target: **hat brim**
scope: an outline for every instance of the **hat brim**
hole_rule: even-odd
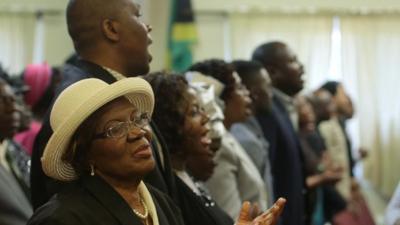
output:
[[[42,157],[42,168],[46,175],[55,179],[63,181],[71,181],[77,179],[78,177],[76,172],[70,163],[64,161],[62,158],[70,144],[71,138],[79,126],[93,113],[104,105],[117,98],[124,96],[140,111],[147,112],[151,115],[153,111],[154,103],[154,96],[150,85],[145,80],[138,78],[126,78],[105,87],[97,92],[96,94],[80,103],[80,106],[59,125],[50,138],[47,144]]]

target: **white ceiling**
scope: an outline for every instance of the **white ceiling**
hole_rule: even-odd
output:
[[[238,12],[261,11],[296,12],[339,12],[356,12],[360,13],[379,12],[400,12],[400,0],[192,0],[194,6],[196,10],[201,11]],[[67,4],[68,0],[0,0],[0,11],[34,11],[41,10],[60,11],[64,10]],[[162,1],[168,1],[166,0],[133,0],[139,2],[144,2],[149,5],[154,4],[158,5]]]
[[[64,10],[67,4],[68,0],[0,0],[0,9],[3,13],[4,11],[17,12],[28,12],[40,10],[47,11],[57,11]]]
[[[359,13],[382,12],[391,12],[400,11],[400,0],[192,0],[197,10],[202,11],[221,11],[230,12],[235,11],[239,12],[258,11],[262,12],[265,11],[290,12],[311,12],[309,13],[318,12],[355,12]]]

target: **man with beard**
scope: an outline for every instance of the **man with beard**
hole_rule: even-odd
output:
[[[293,98],[303,87],[303,66],[298,60],[296,56],[287,45],[281,42],[270,42],[257,47],[253,54],[252,59],[261,63],[268,72],[270,76],[273,89],[273,93],[271,113],[265,113],[256,117],[260,124],[265,137],[268,141],[270,145],[270,154],[274,191],[274,196],[282,196],[288,199],[287,206],[282,215],[281,224],[286,225],[301,225],[305,224],[305,180],[301,149],[296,131],[298,124],[298,115],[294,103]]]

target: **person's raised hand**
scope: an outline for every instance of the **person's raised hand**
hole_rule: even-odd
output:
[[[235,224],[238,225],[275,225],[277,222],[283,210],[284,206],[287,200],[283,198],[279,198],[271,208],[270,208],[260,215],[254,218],[251,217],[253,216],[252,209],[253,211],[251,204],[247,201],[243,203],[239,216]]]

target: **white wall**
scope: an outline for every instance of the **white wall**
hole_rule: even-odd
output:
[[[209,57],[218,58],[224,58],[229,53],[225,52],[230,50],[230,46],[224,45],[229,43],[226,33],[229,28],[226,22],[226,15],[222,14],[201,14],[196,17],[197,21],[198,41],[194,48],[194,61],[198,61],[211,58]]]
[[[49,64],[54,65],[59,65],[63,63],[68,56],[74,52],[73,44],[69,36],[67,31],[66,20],[64,15],[65,14],[61,13],[56,15],[48,15],[44,17],[45,30],[45,34],[44,43],[45,41],[44,57]]]
[[[310,13],[319,11],[322,13],[347,13],[352,9],[358,12],[389,10],[396,10],[400,9],[400,1],[396,0],[385,0],[383,5],[381,0],[338,0],[334,1],[308,0],[201,0],[193,0],[194,7],[197,12],[197,22],[199,39],[197,44],[194,48],[194,60],[200,60],[211,57],[215,57],[229,59],[230,52],[229,39],[229,23],[227,23],[229,15],[232,11],[237,12],[250,12],[267,13],[271,12],[283,14],[290,12]],[[73,51],[72,44],[66,30],[64,11],[68,0],[0,0],[0,15],[5,12],[9,13],[22,14],[32,13],[37,10],[42,10],[46,13],[44,17],[45,23],[45,32],[44,57],[50,64],[57,65],[62,63],[69,54]],[[143,4],[142,10],[144,15],[143,19],[153,26],[153,43],[150,49],[153,56],[152,70],[157,70],[165,68],[166,61],[165,59],[167,48],[167,36],[169,9],[170,0],[134,0]],[[25,58],[26,63],[32,62],[32,50],[28,50],[28,54]],[[28,29],[26,35],[34,38],[34,33]]]
[[[151,64],[151,70],[154,71],[160,70],[165,68],[166,63],[167,43],[167,37],[170,7],[169,6],[170,0],[163,0],[159,1],[149,0],[145,0],[143,10],[143,14],[147,16],[143,19],[154,28],[151,34],[153,41],[152,45],[150,47],[150,52],[153,56],[153,60]]]
[[[30,22],[29,25],[21,23],[17,25],[25,28],[20,31],[23,34],[15,34],[15,37],[24,36],[24,39],[19,41],[22,43],[10,43],[26,47],[23,56],[18,64],[12,63],[11,64],[6,60],[2,60],[2,64],[6,64],[11,73],[17,73],[22,71],[26,64],[33,63],[34,59],[33,60],[36,25],[36,12],[39,10],[43,12],[43,20],[44,28],[42,56],[43,56],[43,61],[45,61],[52,65],[61,65],[67,57],[73,52],[73,47],[67,32],[64,12],[67,2],[66,0],[56,0],[52,1],[46,0],[0,0],[0,19],[2,19],[4,23],[11,25],[8,18],[29,18]],[[0,30],[14,37],[13,31],[2,26]]]

